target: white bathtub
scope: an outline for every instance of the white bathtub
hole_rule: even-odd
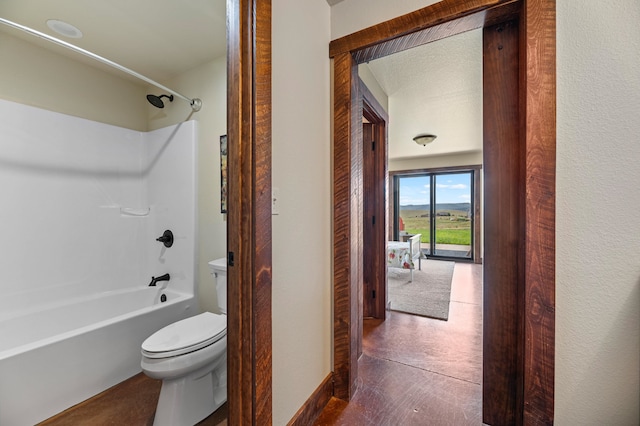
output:
[[[143,341],[154,332],[173,322],[197,314],[195,300],[191,294],[183,294],[155,287],[107,292],[75,300],[65,304],[52,304],[29,313],[0,317],[0,425],[7,426],[31,425],[48,418],[140,372],[140,348]],[[166,302],[160,302],[161,293],[167,296]]]

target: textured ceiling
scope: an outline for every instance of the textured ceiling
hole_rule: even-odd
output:
[[[372,61],[368,63],[369,68],[389,98],[389,157],[393,159],[478,151],[482,150],[482,30],[474,30]],[[438,136],[434,142],[424,147],[413,142],[413,137],[421,133],[432,133]]]
[[[97,54],[160,82],[225,54],[226,44],[226,23],[225,0],[191,0],[187,1],[161,0],[0,0],[0,17],[40,31]],[[68,39],[50,30],[45,23],[49,19],[58,19],[69,23],[80,29],[85,36],[80,39]],[[50,49],[92,64],[97,63],[89,59],[81,59],[80,55],[12,29],[0,24],[0,30]]]

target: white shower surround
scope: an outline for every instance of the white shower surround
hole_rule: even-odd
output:
[[[197,123],[192,121],[146,133],[134,131],[48,111],[0,99],[0,209],[4,244],[0,248],[2,275],[0,282],[0,335],[7,337],[5,345],[0,344],[0,424],[33,424],[89,397],[140,371],[140,344],[151,333],[174,321],[198,313],[195,297],[196,221],[196,171]],[[168,303],[152,305],[159,298],[158,289],[148,288],[151,277],[171,273],[167,287]],[[173,247],[167,248],[155,240],[166,229],[172,229],[175,240]],[[128,313],[120,310],[126,300],[140,300]]]

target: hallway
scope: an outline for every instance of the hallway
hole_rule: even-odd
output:
[[[443,321],[388,311],[386,321],[366,320],[363,329],[363,353],[359,363],[358,391],[350,403],[333,398],[315,422],[315,426],[334,425],[482,425],[481,387],[482,373],[482,265],[456,263],[452,283],[449,321]]]

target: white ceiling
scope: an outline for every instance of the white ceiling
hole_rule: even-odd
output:
[[[482,149],[482,30],[475,30],[372,61],[368,65],[378,82],[389,98],[389,158],[394,159],[479,151]],[[438,136],[434,142],[424,147],[413,142],[413,137],[421,133],[432,133]]]
[[[226,54],[226,0],[191,0],[187,1],[163,0],[0,0],[0,17],[34,29],[85,49],[160,82]],[[95,61],[84,59],[78,54],[0,24],[0,30],[37,44],[48,49],[54,50],[97,66]],[[84,36],[80,39],[68,39],[50,30],[45,23],[49,19],[62,20],[79,28]],[[124,76],[122,72],[112,71]]]

